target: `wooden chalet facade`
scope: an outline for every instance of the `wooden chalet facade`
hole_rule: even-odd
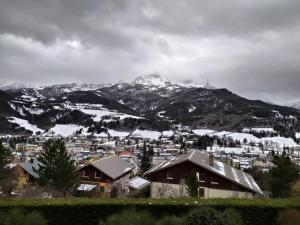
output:
[[[30,159],[29,161],[17,164],[16,166],[12,168],[15,175],[18,179],[17,178],[18,181],[16,189],[17,191],[21,190],[26,186],[34,184],[37,178],[38,178],[38,174],[33,169],[38,170],[40,162],[36,159]]]
[[[110,196],[111,191],[113,186],[117,185],[121,188],[125,188],[128,181],[133,168],[131,164],[126,161],[121,159],[116,156],[112,156],[97,160],[79,169],[78,171],[80,179],[80,186],[78,190],[84,192],[94,191],[102,193],[106,196]]]
[[[190,176],[192,171],[194,170],[201,185],[198,191],[198,196],[205,198],[251,198],[257,195],[263,195],[260,189],[250,175],[243,172],[228,165],[213,159],[208,154],[197,151],[190,151],[192,152],[180,156],[173,160],[166,161],[155,166],[145,173],[145,177],[151,182],[151,197],[157,198],[172,197],[187,197],[188,195],[187,189],[185,183],[185,179]]]

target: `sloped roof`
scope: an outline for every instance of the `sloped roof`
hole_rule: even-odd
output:
[[[128,162],[119,158],[118,156],[110,156],[112,157],[108,157],[97,160],[90,163],[89,165],[91,165],[105,174],[114,180],[118,178],[127,173],[133,169],[133,165],[132,165]]]
[[[178,156],[172,160],[165,161],[153,167],[144,174],[148,175],[167,168],[184,162],[189,161],[220,176],[225,178],[256,193],[263,194],[261,190],[251,175],[233,167],[232,167],[225,163],[219,161],[215,159],[212,167],[209,163],[209,154],[205,153],[195,150],[193,150],[188,153]]]
[[[132,178],[130,181],[129,179],[128,186],[135,189],[142,189],[148,186],[150,186],[150,184],[151,182],[143,178],[139,177],[136,177]]]
[[[36,178],[40,177],[39,176],[34,170],[33,168],[35,168],[37,171],[39,168],[41,163],[36,159],[33,159],[33,161],[30,160],[26,162],[18,164],[22,167],[22,168],[32,176]]]

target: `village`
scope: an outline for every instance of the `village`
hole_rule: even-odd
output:
[[[44,197],[44,191],[32,191],[38,176],[36,172],[39,167],[39,158],[44,149],[44,143],[50,139],[63,139],[68,153],[74,161],[79,178],[78,184],[75,191],[75,196],[82,197],[140,197],[163,198],[180,198],[189,196],[185,182],[191,171],[195,171],[198,180],[201,184],[198,190],[198,197],[207,198],[244,198],[265,197],[269,194],[262,190],[251,175],[243,171],[256,167],[263,172],[268,172],[274,165],[272,161],[274,154],[280,155],[287,154],[296,165],[300,165],[300,137],[298,132],[295,139],[280,137],[273,128],[245,128],[239,132],[219,131],[202,128],[192,130],[189,126],[175,125],[172,130],[162,132],[138,129],[130,132],[110,130],[106,133],[92,134],[87,135],[77,130],[64,127],[69,125],[61,125],[59,129],[46,133],[24,137],[6,135],[1,137],[3,146],[10,149],[14,158],[11,167],[17,169],[18,183],[12,193],[17,197],[27,197],[29,192],[31,197]],[[146,151],[148,156],[148,166],[142,165]]]

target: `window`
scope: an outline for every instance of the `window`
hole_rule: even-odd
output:
[[[210,179],[212,180],[211,181],[210,184],[215,185],[219,184],[219,180],[218,177],[214,177]]]
[[[104,186],[100,186],[100,192],[103,193],[104,193],[105,189],[105,187]]]
[[[198,181],[202,183],[205,183],[205,179],[204,181],[203,177],[201,177],[199,172],[196,173],[197,179]]]
[[[95,171],[95,177],[98,178],[102,178],[102,174],[103,176],[102,172],[98,171]]]
[[[88,177],[88,174],[86,170],[83,170],[82,173],[83,178],[84,177]]]
[[[214,185],[216,185],[220,183],[213,181],[209,182]]]
[[[174,179],[168,172],[167,175],[167,179],[170,180]]]

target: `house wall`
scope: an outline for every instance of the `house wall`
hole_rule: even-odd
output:
[[[88,183],[97,184],[101,187],[100,188],[104,190],[104,192],[110,192],[114,181],[109,177],[94,167],[90,165],[87,166],[82,168],[77,172],[79,172],[80,180],[81,183]],[[98,174],[97,172],[98,170]]]
[[[249,192],[249,190],[227,179],[199,166],[187,161],[165,169],[156,172],[148,175],[145,177],[152,182],[166,183],[171,184],[180,184],[185,183],[185,179],[190,176],[192,171],[194,170],[199,173],[199,179],[201,182],[201,186],[206,188],[224,190],[245,192]]]
[[[126,185],[129,180],[130,174],[130,172],[120,177],[115,180],[112,179],[91,165],[82,168],[77,172],[79,172],[80,180],[83,183],[89,183],[98,184],[102,190],[103,189],[105,193],[110,193],[113,186],[118,184],[121,185],[121,188],[124,189],[126,188]]]
[[[20,191],[21,190],[27,185],[32,182],[33,179],[31,175],[27,172],[19,165],[18,165],[13,168],[14,171],[13,172],[17,178],[17,182],[16,191]]]
[[[152,182],[151,185],[151,193],[150,191],[151,198],[177,198],[188,197],[189,195],[185,185],[174,184],[157,182]],[[241,191],[235,191],[216,189],[204,187],[204,198],[254,198],[253,193],[249,192]]]
[[[113,182],[113,185],[120,185],[122,189],[126,189],[127,188],[127,184],[129,180],[130,175],[129,173],[123,176],[117,180]]]

